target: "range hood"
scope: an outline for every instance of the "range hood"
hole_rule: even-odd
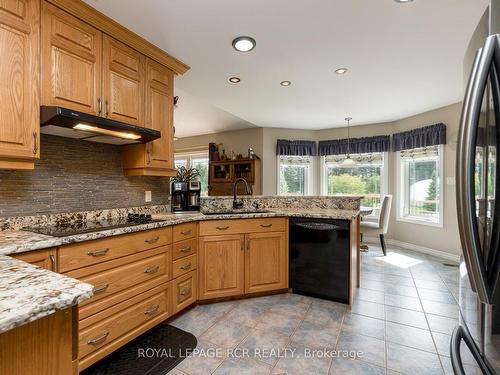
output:
[[[144,143],[152,141],[161,137],[161,132],[156,130],[144,128],[139,126],[132,125],[110,119],[56,106],[41,106],[40,118],[41,122],[41,133],[102,143],[121,145]]]

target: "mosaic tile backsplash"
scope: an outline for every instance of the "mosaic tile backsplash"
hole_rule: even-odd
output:
[[[169,203],[169,178],[161,177],[124,177],[122,169],[120,146],[95,143],[46,135],[41,135],[41,158],[36,163],[35,169],[30,171],[10,171],[0,170],[0,218],[51,214],[66,212],[86,211],[126,207],[146,206],[144,198],[146,189],[152,191],[152,201],[146,205],[165,205]]]

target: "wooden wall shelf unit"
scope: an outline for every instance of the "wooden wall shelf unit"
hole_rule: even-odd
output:
[[[232,190],[234,182],[237,178],[243,178],[252,186],[253,194],[257,195],[261,194],[261,164],[259,159],[241,159],[237,160],[210,161],[209,172],[209,186],[208,193],[210,196],[227,195],[232,195]],[[238,195],[246,195],[244,186],[241,183],[238,187]]]

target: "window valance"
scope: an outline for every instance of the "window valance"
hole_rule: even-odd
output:
[[[423,127],[404,132],[394,134],[392,144],[393,151],[398,151],[416,148],[419,148],[437,145],[446,144],[446,125],[442,123]]]
[[[317,145],[315,141],[295,140],[285,140],[279,139],[277,142],[277,146],[276,151],[277,155],[296,156],[317,156]]]
[[[324,156],[331,155],[356,154],[368,153],[385,152],[389,151],[390,147],[390,136],[375,136],[371,137],[353,138],[348,141],[348,139],[342,139],[322,141],[319,142],[319,155]],[[349,142],[349,151],[348,148],[348,144]]]

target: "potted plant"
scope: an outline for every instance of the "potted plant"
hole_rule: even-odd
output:
[[[177,174],[176,176],[172,178],[172,182],[184,182],[189,183],[187,182],[198,180],[199,178],[199,173],[197,169],[195,168],[187,168],[183,166],[177,168]]]

